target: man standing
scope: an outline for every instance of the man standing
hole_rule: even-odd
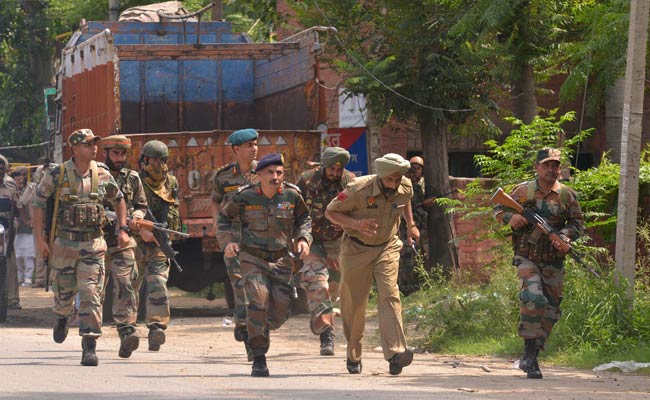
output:
[[[136,256],[138,267],[138,277],[134,289],[138,294],[141,283],[146,280],[146,323],[149,330],[148,339],[148,351],[159,351],[161,345],[165,343],[165,331],[170,320],[169,298],[167,288],[167,282],[169,275],[170,262],[163,252],[155,242],[147,242],[139,239]],[[145,219],[152,218],[161,223],[167,223],[169,229],[179,231],[181,227],[178,197],[178,185],[175,177],[168,173],[167,161],[169,154],[168,147],[161,141],[153,140],[148,142],[143,146],[140,161],[141,167],[140,176],[143,183],[147,203],[151,212]]]
[[[61,343],[66,339],[68,331],[68,319],[73,308],[73,301],[78,291],[80,296],[79,321],[79,332],[82,337],[82,366],[98,366],[98,359],[95,353],[97,337],[101,336],[102,316],[101,294],[105,277],[104,260],[107,247],[103,235],[104,212],[103,201],[110,201],[115,208],[119,227],[126,227],[126,210],[122,193],[105,165],[94,161],[97,151],[97,143],[100,139],[89,129],[80,129],[71,133],[68,140],[74,156],[59,167],[49,170],[39,184],[33,201],[34,209],[33,222],[38,252],[49,258],[53,274],[54,311],[57,315],[57,321],[53,331],[53,338],[56,343]],[[54,236],[50,247],[44,237],[44,214],[47,198],[55,195]],[[129,238],[125,230],[119,229],[116,234],[119,247],[128,245]]]
[[[310,328],[315,335],[320,335],[320,355],[334,355],[334,339],[333,328],[334,324],[332,300],[328,283],[331,276],[338,282],[339,272],[339,264],[338,259],[343,231],[340,226],[331,223],[325,216],[325,209],[329,202],[355,178],[353,173],[345,169],[350,159],[350,153],[345,149],[338,147],[329,147],[324,150],[321,160],[321,166],[303,173],[297,184],[301,191],[306,203],[310,210],[313,241],[310,247],[310,255],[304,259],[304,264],[299,273],[301,285],[306,292],[311,317]]]
[[[410,159],[410,168],[404,176],[410,179],[413,189],[413,197],[411,201],[411,205],[414,221],[421,235],[417,249],[426,250],[426,233],[427,218],[428,214],[425,208],[424,199],[425,201],[423,172],[424,162],[421,157],[415,156]],[[406,296],[418,290],[419,286],[419,282],[416,274],[414,270],[416,258],[414,247],[409,245],[407,234],[407,225],[404,220],[400,225],[399,231],[399,235],[404,245],[400,253],[398,283],[400,291]]]
[[[34,186],[34,183],[28,181],[27,176],[28,172],[26,167],[21,167],[14,170],[13,177],[19,190],[18,195],[19,200],[17,206],[19,212],[19,216],[17,224],[14,246],[18,275],[18,280],[21,286],[31,286],[35,265],[35,248],[31,217],[28,207],[23,203],[22,196],[30,189]]]
[[[402,324],[400,295],[397,283],[399,264],[399,252],[403,244],[397,235],[401,215],[407,223],[407,236],[410,243],[418,241],[419,232],[413,219],[410,201],[413,195],[411,182],[404,175],[411,165],[398,154],[389,153],[375,160],[376,175],[370,175],[357,178],[327,206],[326,216],[332,223],[342,226],[345,232],[340,258],[342,272],[341,285],[341,313],[344,331],[347,341],[347,368],[349,373],[356,374],[361,372],[362,341],[365,324],[365,312],[373,278],[376,283],[378,295],[378,315],[381,343],[385,359],[389,362],[389,372],[393,375],[401,374],[403,368],[411,364],[414,354],[407,346]]]
[[[296,250],[302,259],[309,255],[309,247],[312,240],[311,233],[311,222],[308,209],[296,186],[284,182],[284,162],[281,154],[272,153],[259,160],[255,170],[259,177],[259,182],[242,187],[221,210],[218,216],[218,241],[226,257],[233,257],[238,254],[245,283],[247,306],[247,321],[248,343],[254,355],[251,377],[269,376],[265,355],[268,351],[270,343],[270,330],[278,329],[288,317],[292,288],[292,272],[290,258],[292,247],[292,240],[296,240]],[[238,218],[241,222],[241,237],[239,243],[233,240],[232,222]]]
[[[102,292],[104,297],[106,286],[110,277],[113,283],[112,315],[116,325],[121,344],[118,355],[123,358],[128,358],[139,345],[139,340],[135,327],[137,316],[137,299],[133,286],[133,281],[136,273],[135,258],[136,241],[131,236],[126,247],[118,247],[115,237],[115,230],[118,226],[111,226],[105,233],[105,238],[108,248],[105,261],[107,278]],[[131,146],[131,139],[121,135],[113,135],[105,138],[100,142],[105,154],[105,162],[123,194],[126,206],[127,217],[134,219],[143,219],[147,211],[147,203],[142,184],[138,173],[124,166],[127,152]],[[143,230],[139,233],[147,241],[152,241],[153,234],[149,231]],[[110,202],[104,201],[105,209],[113,210]],[[122,226],[118,229],[128,229]]]
[[[15,234],[14,220],[17,215],[17,204],[19,199],[18,194],[19,190],[13,178],[7,173],[11,165],[4,156],[0,155],[0,197],[4,197],[9,198],[12,204],[12,210],[8,213],[2,215],[7,221],[10,226],[5,226],[9,240],[7,252],[7,277],[8,303],[8,308],[14,310],[21,310],[19,294],[19,283],[16,257],[13,245],[13,241]]]
[[[34,184],[33,188],[28,188],[26,192],[22,196],[21,200],[26,206],[29,212],[30,216],[33,216],[33,198],[36,192],[36,187],[46,172],[54,166],[46,160],[42,160],[43,164],[36,169],[33,175],[33,180]],[[35,260],[35,270],[33,288],[45,288],[46,282],[47,267],[43,255],[37,252]],[[34,236],[34,245],[35,247],[36,240]]]
[[[255,180],[255,174],[253,170],[257,156],[258,148],[257,144],[258,132],[253,129],[245,129],[232,132],[227,141],[231,144],[236,161],[219,168],[214,175],[213,182],[211,210],[214,220],[214,233],[218,231],[217,216],[220,210],[235,194],[239,187],[249,184]],[[246,314],[246,299],[243,279],[238,255],[228,257],[224,255],[224,259],[230,283],[233,289],[234,299],[233,318],[235,323],[234,336],[237,341],[244,342],[250,362],[252,355],[249,350],[247,343]],[[231,229],[233,236],[232,241],[239,242],[241,224],[235,220]]]
[[[561,316],[560,305],[564,276],[564,259],[566,255],[559,243],[554,242],[530,225],[525,217],[508,208],[498,205],[494,209],[494,216],[497,221],[509,225],[513,230],[514,264],[517,268],[517,274],[520,280],[520,321],[518,333],[524,340],[525,350],[518,367],[527,373],[527,378],[539,379],[543,377],[537,358],[540,350],[543,349],[554,325]],[[567,242],[577,239],[584,231],[584,220],[574,191],[559,182],[561,152],[557,149],[545,148],[538,151],[535,164],[537,179],[519,184],[512,192],[511,197],[526,207],[532,207],[559,233],[561,238]]]

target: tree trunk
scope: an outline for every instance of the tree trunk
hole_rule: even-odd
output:
[[[527,63],[525,64],[519,64],[515,65],[515,77],[513,82],[512,97],[514,116],[522,121],[526,124],[530,123],[537,114],[537,102],[535,92],[535,84],[533,72],[533,67]]]
[[[434,120],[433,114],[425,114],[420,116],[418,120],[423,148],[424,160],[425,193],[426,197],[437,196],[450,192],[450,186],[447,149],[448,123],[445,119]],[[445,273],[449,275],[453,266],[457,265],[455,248],[450,244],[451,234],[450,220],[442,208],[435,204],[427,210],[428,212],[429,267],[441,264]]]
[[[624,100],[625,78],[622,76],[614,82],[615,83],[607,88],[607,96],[605,108],[606,128],[606,151],[609,150],[609,157],[612,162],[620,164],[621,160],[621,134],[623,119],[623,106]]]

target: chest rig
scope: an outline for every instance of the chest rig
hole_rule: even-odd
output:
[[[99,192],[99,178],[98,167],[94,161],[90,162],[91,184],[90,192],[84,191],[82,186],[82,192],[78,193],[77,180],[73,164],[71,160],[64,162],[64,167],[67,178],[67,182],[69,191],[61,196],[61,208],[58,220],[59,224],[57,231],[57,236],[67,240],[80,241],[86,241],[94,239],[102,235],[102,225],[105,219],[104,209],[102,203],[102,197]]]

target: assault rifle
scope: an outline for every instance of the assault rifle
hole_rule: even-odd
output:
[[[126,222],[130,225],[136,225],[137,229],[145,229],[152,232],[156,243],[160,249],[179,272],[184,272],[174,257],[179,253],[172,248],[170,243],[169,234],[173,234],[184,238],[188,238],[189,234],[173,230],[167,228],[167,224],[143,219],[132,219],[128,218]],[[118,220],[115,211],[105,211],[106,216],[109,220],[114,222]],[[150,210],[147,210],[147,216],[152,219],[154,218]]]
[[[525,208],[510,196],[504,192],[502,188],[498,188],[495,194],[491,197],[490,202],[515,210],[519,214],[526,218],[527,221],[544,235],[548,236],[551,241],[559,244],[560,250],[573,258],[576,262],[595,276],[600,279],[600,274],[583,262],[582,258],[584,254],[578,251],[557,232],[551,225],[532,208],[527,207]]]

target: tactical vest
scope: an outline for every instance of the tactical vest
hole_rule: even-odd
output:
[[[61,198],[60,203],[60,207],[57,219],[57,229],[56,236],[65,239],[75,241],[87,241],[99,237],[103,234],[102,227],[105,220],[104,208],[102,204],[102,197],[99,192],[99,183],[98,168],[95,162],[91,161],[90,165],[91,179],[91,188],[90,192],[78,193],[77,180],[72,160],[67,160],[61,167],[61,176],[64,171],[67,175],[68,181],[62,183],[62,187],[69,187],[69,193],[64,194]]]

